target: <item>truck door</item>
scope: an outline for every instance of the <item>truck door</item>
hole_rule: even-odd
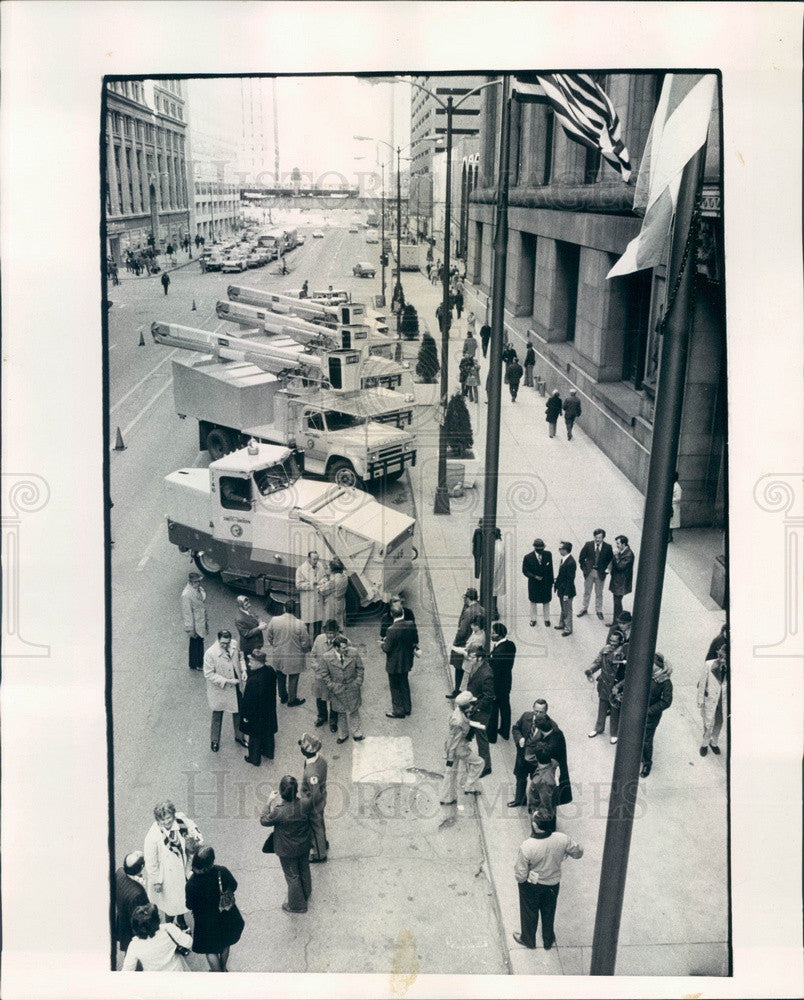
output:
[[[305,410],[302,419],[302,445],[305,455],[305,469],[315,474],[324,474],[329,451],[326,425],[323,413],[316,410]]]
[[[248,565],[253,540],[254,492],[256,488],[250,474],[221,471],[215,473],[213,481],[213,531],[215,539],[231,548],[228,568],[235,570]]]

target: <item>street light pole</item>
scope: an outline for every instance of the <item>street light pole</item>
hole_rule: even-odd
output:
[[[381,252],[380,256],[381,268],[381,292],[383,303],[383,308],[385,305],[386,283],[385,270],[386,266],[385,243],[385,208],[384,185],[384,162],[381,165],[382,176],[381,185]]]
[[[453,99],[450,94],[447,99],[446,118],[447,123],[446,142],[446,185],[444,222],[445,232],[442,283],[442,300],[440,324],[441,330],[441,350],[440,389],[441,403],[439,411],[439,443],[437,477],[437,485],[434,501],[434,514],[451,514],[446,472],[446,414],[449,387],[448,380],[449,334],[450,317],[449,288],[451,205],[451,168]]]
[[[397,303],[397,322],[396,326],[397,340],[401,340],[402,293],[401,278],[401,146],[397,146],[397,250],[396,283],[394,298]]]

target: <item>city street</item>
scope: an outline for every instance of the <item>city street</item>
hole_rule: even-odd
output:
[[[417,386],[417,466],[377,498],[416,517],[421,570],[408,599],[419,624],[422,652],[411,677],[414,713],[407,721],[385,719],[390,704],[376,621],[346,629],[365,659],[364,743],[337,745],[327,726],[314,731],[315,705],[303,675],[300,708],[280,706],[276,761],[255,772],[242,761],[243,751],[224,728],[219,755],[209,751],[209,716],[203,676],[188,672],[178,598],[192,563],[167,542],[161,479],[179,467],[202,464],[195,423],[178,419],[173,409],[169,360],[176,352],[153,343],[148,328],[157,319],[221,331],[214,306],[231,282],[275,290],[302,285],[346,287],[359,302],[378,292],[380,279],[353,278],[353,262],[378,260],[380,250],[343,224],[326,229],[289,257],[290,275],[275,275],[276,264],[239,275],[200,272],[196,261],[173,271],[167,297],[156,278],[122,280],[109,313],[110,442],[120,427],[127,450],[112,452],[112,668],[116,861],[142,842],[155,802],[167,796],[190,815],[236,877],[246,930],[231,959],[231,970],[352,971],[358,953],[362,971],[406,976],[419,972],[585,974],[588,968],[614,746],[585,736],[594,719],[596,696],[583,674],[604,641],[605,630],[593,615],[576,623],[573,637],[530,626],[521,559],[537,534],[555,551],[563,537],[579,548],[597,526],[628,534],[638,550],[643,498],[583,433],[547,439],[543,398],[524,386],[515,405],[503,386],[499,524],[506,542],[507,580],[500,613],[518,647],[512,698],[513,720],[543,696],[567,738],[574,802],[559,809],[559,827],[585,845],[584,859],[566,864],[557,921],[558,949],[521,950],[510,938],[519,925],[513,861],[527,830],[527,813],[505,806],[513,794],[513,747],[502,741],[492,748],[493,773],[483,781],[483,795],[448,808],[438,804],[450,679],[446,664],[463,592],[472,581],[470,535],[482,511],[482,487],[453,500],[449,518],[432,515],[438,435],[431,386]],[[724,974],[727,967],[725,758],[698,757],[695,688],[703,655],[723,619],[702,582],[717,532],[689,530],[671,548],[658,646],[674,668],[675,701],[657,735],[654,772],[641,783],[619,949],[622,974]],[[277,861],[259,853],[265,833],[256,816],[283,773],[302,773],[297,741],[304,730],[321,735],[329,765],[329,862],[313,868],[313,896],[307,916],[283,915],[284,881]],[[420,272],[402,275],[404,291],[432,332],[440,292]],[[206,580],[211,630],[234,625],[236,591]],[[486,403],[482,387],[478,405],[471,405],[476,454],[482,459]],[[450,366],[454,385],[466,318],[453,325]],[[405,345],[405,357],[414,365],[419,342]],[[146,347],[137,346],[142,325]]]

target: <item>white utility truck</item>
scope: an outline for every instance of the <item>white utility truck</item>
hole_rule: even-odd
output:
[[[173,358],[173,384],[175,408],[180,417],[192,416],[199,421],[199,446],[215,460],[238,448],[249,438],[294,448],[305,473],[324,477],[348,486],[398,479],[406,467],[416,465],[415,437],[398,424],[411,421],[408,413],[400,414],[398,393],[380,387],[369,391],[360,388],[361,355],[355,350],[301,355],[298,343],[286,348],[172,324],[153,323],[151,330],[155,342],[205,355],[195,361]]]
[[[364,492],[330,483],[317,483],[301,478],[292,451],[287,448],[253,442],[204,468],[189,467],[165,477],[168,537],[182,552],[189,552],[203,574],[284,603],[288,596],[296,596],[294,573],[312,549],[326,562],[336,557],[343,563],[350,585],[347,596],[348,611],[383,601],[409,584],[415,572],[414,519],[396,510],[384,506]]]

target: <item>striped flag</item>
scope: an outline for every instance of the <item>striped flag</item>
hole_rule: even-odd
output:
[[[623,143],[619,118],[610,99],[602,89],[587,73],[557,73],[536,75],[564,130],[569,138],[589,148],[600,150],[601,154],[621,175],[626,183],[631,177],[631,167],[628,151]]]
[[[634,209],[644,213],[641,231],[607,275],[611,278],[659,265],[665,257],[684,167],[705,142],[712,111],[716,80],[714,74],[668,74],[665,78],[660,98],[647,141],[635,188]]]

